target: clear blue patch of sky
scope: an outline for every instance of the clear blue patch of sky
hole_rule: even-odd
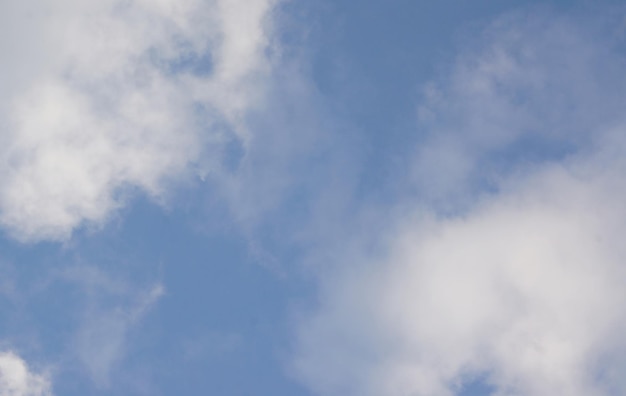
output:
[[[194,227],[194,221],[210,221],[210,217],[198,220],[190,208],[166,210],[145,199],[138,199],[126,213],[119,227],[111,227],[94,237],[85,237],[80,242],[82,260],[98,263],[111,271],[125,273],[140,284],[149,281],[162,281],[166,293],[135,331],[128,365],[135,370],[148,366],[150,381],[162,394],[194,394],[198,393],[243,395],[254,394],[306,394],[303,389],[285,377],[284,372],[289,343],[289,324],[287,318],[290,300],[310,288],[295,276],[274,273],[260,264],[248,249],[247,239],[224,226],[219,233]]]
[[[495,393],[496,389],[482,378],[478,378],[463,384],[459,393],[458,392],[458,396],[489,396]]]

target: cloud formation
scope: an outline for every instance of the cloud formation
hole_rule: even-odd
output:
[[[43,375],[31,372],[29,368],[22,358],[12,352],[0,352],[0,396],[52,396],[51,385],[48,379]]]
[[[451,69],[447,78],[427,85],[424,91],[424,99],[418,107],[419,127],[425,136],[416,149],[413,176],[413,181],[421,200],[439,209],[447,206],[462,206],[463,201],[490,186],[496,187],[502,178],[520,168],[536,166],[546,161],[556,161],[576,152],[589,149],[612,124],[619,121],[626,82],[621,76],[622,60],[618,54],[617,41],[609,38],[617,36],[619,29],[608,17],[563,17],[527,11],[509,14],[500,18],[474,40],[468,42]],[[599,31],[602,24],[616,27],[611,31]]]
[[[271,40],[270,12],[273,0],[241,1],[237,0],[129,1],[110,0],[94,2],[40,0],[26,3],[3,3],[0,7],[0,20],[6,32],[0,44],[4,67],[1,79],[3,91],[0,95],[1,160],[0,177],[0,222],[14,236],[22,240],[65,239],[78,227],[85,224],[101,224],[111,212],[123,205],[129,190],[139,189],[155,197],[161,196],[168,181],[180,176],[202,157],[203,166],[215,171],[219,164],[223,142],[231,139],[246,141],[245,115],[263,96],[264,77],[271,66],[266,51]]]
[[[300,323],[294,371],[316,394],[391,396],[420,395],[458,395],[474,380],[490,384],[494,395],[620,395],[626,388],[623,379],[626,350],[622,335],[626,326],[625,251],[621,237],[626,231],[624,160],[626,123],[619,108],[625,101],[623,76],[618,72],[624,60],[605,35],[573,19],[534,14],[518,14],[498,20],[481,38],[483,42],[460,57],[447,80],[427,88],[427,99],[420,108],[421,126],[431,132],[416,150],[414,182],[415,194],[402,216],[385,225],[387,247],[377,258],[353,254],[338,270],[325,275],[319,307]]]

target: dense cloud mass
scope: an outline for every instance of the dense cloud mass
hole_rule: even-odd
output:
[[[626,185],[615,186],[613,179],[594,182],[597,174],[579,176],[569,169],[555,168],[535,176],[521,187],[486,202],[470,214],[457,219],[434,219],[428,215],[418,216],[398,231],[386,260],[355,271],[336,285],[322,311],[303,327],[303,357],[298,366],[312,385],[323,394],[420,395],[449,395],[460,389],[465,381],[485,376],[503,394],[542,395],[563,392],[570,395],[611,394],[601,392],[607,384],[614,385],[621,375],[610,372],[623,356],[624,304],[626,300],[622,286],[626,275],[623,265],[624,248],[620,237],[626,229],[623,194],[615,195],[615,188],[625,191]]]
[[[419,111],[422,124],[430,133],[417,148],[414,179],[417,192],[403,218],[395,219],[387,235],[387,252],[378,258],[356,256],[328,275],[318,309],[301,323],[295,368],[297,375],[320,395],[459,395],[476,380],[492,388],[494,395],[611,395],[624,393],[626,301],[623,285],[626,280],[625,251],[622,237],[626,231],[625,124],[621,109],[626,102],[623,77],[619,71],[625,59],[602,34],[571,19],[532,15],[513,15],[500,20],[481,37],[486,43],[461,56],[447,81],[429,86]]]
[[[2,352],[0,355],[0,396],[52,396],[50,384],[46,377],[38,374],[32,373],[25,362],[18,356],[11,352]]]
[[[1,158],[0,221],[13,235],[22,240],[65,239],[81,224],[101,224],[111,212],[123,204],[128,191],[137,188],[157,197],[161,195],[167,181],[181,174],[198,160],[201,152],[218,157],[220,145],[227,139],[247,140],[244,122],[246,113],[263,95],[264,77],[269,69],[269,62],[264,51],[269,44],[267,20],[272,0],[236,1],[229,0],[139,1],[110,0],[94,2],[40,0],[33,2],[4,2],[0,7],[0,20],[5,31],[0,42],[3,57],[2,90],[0,97]],[[211,161],[204,159],[205,164],[211,172]]]

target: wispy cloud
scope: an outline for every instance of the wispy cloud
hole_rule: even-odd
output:
[[[142,289],[123,280],[117,279],[94,267],[77,267],[64,272],[64,278],[82,289],[85,296],[85,304],[82,317],[72,341],[74,353],[93,381],[100,387],[106,387],[110,385],[112,373],[122,362],[128,348],[128,341],[129,333],[143,318],[164,294],[164,287],[158,283],[146,289]]]
[[[470,41],[448,72],[448,78],[426,85],[424,99],[418,107],[419,127],[426,134],[416,149],[413,175],[415,188],[421,199],[436,207],[445,209],[446,205],[462,206],[463,201],[488,187],[495,187],[502,178],[513,172],[563,158],[569,154],[589,148],[603,131],[619,120],[626,82],[621,77],[621,60],[614,49],[616,30],[599,33],[596,25],[609,24],[606,17],[570,17],[534,12],[518,12],[500,18],[474,40]]]

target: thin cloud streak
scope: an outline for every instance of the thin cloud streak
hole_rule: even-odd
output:
[[[82,317],[71,340],[75,357],[83,368],[98,387],[105,388],[110,386],[113,374],[117,368],[121,366],[129,348],[129,333],[140,324],[142,320],[166,293],[163,284],[157,283],[145,289],[121,279],[117,279],[94,267],[77,267],[66,270],[61,278],[81,288],[85,296],[85,303],[82,309]]]

